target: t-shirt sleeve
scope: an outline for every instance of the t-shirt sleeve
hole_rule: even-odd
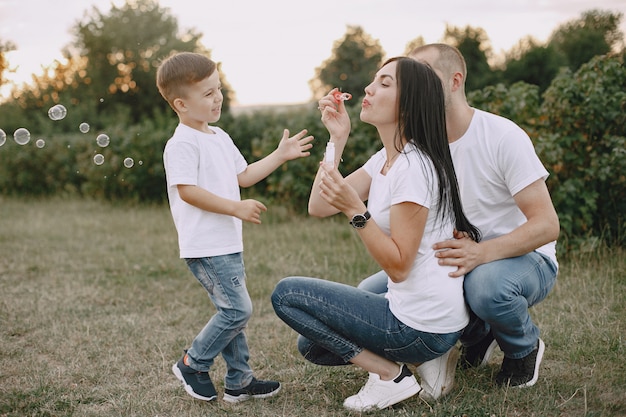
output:
[[[185,185],[198,185],[198,179],[199,153],[194,145],[188,142],[180,141],[171,143],[166,146],[164,159],[167,182],[168,187],[184,184]]]
[[[212,127],[217,130],[226,137],[227,137],[230,142],[233,162],[234,161],[236,173],[238,175],[245,171],[248,165],[247,161],[245,159],[229,134],[222,129],[218,127]]]
[[[530,137],[520,128],[518,127],[511,130],[503,136],[498,152],[499,154],[498,159],[500,166],[500,172],[504,173],[504,179],[511,194],[514,195],[537,180],[541,179],[545,180],[549,174],[545,168],[537,155]]]
[[[420,158],[412,158],[403,170],[395,173],[391,186],[391,204],[393,205],[405,202],[410,202],[415,203],[430,209],[432,204],[433,191],[438,189],[434,174],[434,169],[430,160],[423,156]]]

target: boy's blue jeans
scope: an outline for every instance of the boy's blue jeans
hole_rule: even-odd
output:
[[[278,283],[271,297],[276,314],[292,328],[301,335],[298,339],[298,348],[306,359],[316,364],[331,366],[348,364],[350,360],[365,349],[393,361],[411,363],[424,362],[445,354],[456,342],[463,331],[444,334],[437,334],[420,331],[403,324],[390,311],[387,300],[383,295],[375,294],[347,285],[321,279],[302,277],[288,277]]]
[[[549,293],[556,281],[557,269],[553,262],[536,251],[522,256],[499,260],[478,266],[464,277],[465,298],[471,310],[471,319],[461,338],[462,345],[471,346],[477,343],[491,331],[498,344],[507,357],[514,359],[525,357],[534,350],[540,333],[538,328],[532,321],[528,309],[543,300]],[[363,280],[358,287],[365,290],[379,294],[387,291],[386,285],[387,281],[385,272],[380,272]]]
[[[252,303],[246,287],[245,278],[245,271],[242,253],[236,253],[227,255],[202,258],[195,258],[185,259],[190,270],[206,290],[217,311],[193,341],[188,351],[189,365],[199,371],[208,371],[213,364],[216,356],[221,353],[227,367],[227,373],[224,380],[226,389],[240,389],[246,386],[252,381],[253,373],[248,363],[249,357],[249,350],[244,330],[252,313]]]

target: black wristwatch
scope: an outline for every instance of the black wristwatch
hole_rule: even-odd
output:
[[[357,229],[361,229],[365,227],[366,226],[366,222],[370,219],[371,215],[370,215],[369,211],[365,211],[365,213],[361,214],[357,214],[353,216],[350,222],[350,223],[353,227]]]

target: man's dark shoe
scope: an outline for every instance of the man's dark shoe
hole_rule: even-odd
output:
[[[500,371],[496,377],[496,383],[501,386],[520,387],[529,387],[535,384],[538,380],[539,368],[545,349],[545,344],[540,338],[537,344],[537,348],[524,358],[518,359],[512,359],[505,357]]]
[[[481,341],[474,345],[470,346],[463,346],[461,358],[460,358],[459,362],[462,369],[466,369],[474,367],[485,366],[489,361],[495,349],[498,345],[491,332],[491,330]]]
[[[279,392],[281,387],[280,383],[276,381],[266,381],[253,378],[251,383],[247,386],[241,389],[235,390],[225,389],[224,401],[232,403],[236,403],[248,400],[254,398],[258,399],[271,397]]]
[[[171,367],[174,374],[183,384],[185,390],[188,394],[197,399],[207,401],[211,401],[217,399],[217,393],[209,375],[208,372],[200,372],[186,365],[184,361],[185,355],[176,363]]]

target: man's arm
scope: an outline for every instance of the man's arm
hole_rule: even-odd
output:
[[[441,265],[457,266],[459,268],[449,276],[458,277],[468,273],[479,265],[493,261],[522,255],[526,254],[558,238],[560,227],[558,217],[553,205],[545,182],[540,179],[524,188],[514,196],[516,203],[527,219],[525,223],[507,234],[488,240],[477,243],[466,237],[459,235],[457,239],[436,243],[433,248],[440,251],[436,254]]]

